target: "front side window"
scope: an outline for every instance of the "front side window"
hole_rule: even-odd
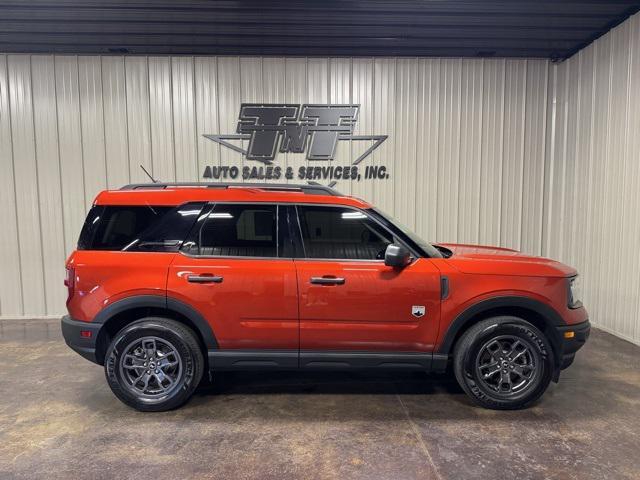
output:
[[[386,247],[394,241],[391,234],[361,211],[342,207],[312,206],[297,206],[305,254],[306,258],[332,259],[377,260],[384,259]]]
[[[183,246],[183,252],[193,255],[216,256],[266,257],[278,257],[278,247],[277,206],[273,205],[247,204],[216,204],[204,220],[202,225],[190,241]]]

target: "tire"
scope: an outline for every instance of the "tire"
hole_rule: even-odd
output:
[[[504,410],[524,408],[537,400],[546,390],[553,376],[554,370],[553,350],[544,334],[532,324],[518,317],[500,316],[484,320],[469,328],[457,342],[454,353],[453,365],[456,378],[462,389],[478,405],[491,409]]]
[[[192,395],[203,376],[204,364],[203,354],[196,336],[190,328],[173,320],[155,317],[147,317],[128,324],[115,335],[107,351],[105,365],[105,375],[111,390],[123,403],[140,411],[164,411],[176,408],[184,404]]]

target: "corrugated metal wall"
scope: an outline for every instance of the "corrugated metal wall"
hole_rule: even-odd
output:
[[[548,144],[545,190],[548,199],[545,203],[543,254],[576,266],[582,274],[585,302],[596,325],[625,338],[640,344],[640,159],[640,15],[635,15],[567,61],[550,70],[550,107],[554,124]]]
[[[387,165],[389,180],[340,181],[336,188],[372,201],[431,240],[497,244],[558,258],[581,268],[587,289],[586,301],[597,323],[628,338],[638,339],[638,254],[631,243],[639,237],[638,178],[640,83],[638,18],[634,18],[567,62],[554,67],[545,60],[488,59],[163,57],[0,55],[0,301],[0,317],[54,315],[64,311],[63,263],[76,241],[86,211],[98,190],[147,179],[137,165],[142,164],[162,181],[198,181],[206,165],[254,165],[239,154],[201,136],[206,133],[234,133],[241,102],[358,103],[362,106],[355,134],[388,134],[389,138],[363,165]],[[369,145],[361,142],[340,142],[334,164],[347,165]],[[276,159],[281,166],[305,165],[302,155],[285,154]]]
[[[99,190],[146,179],[138,165],[142,164],[163,181],[198,181],[206,165],[242,165],[242,156],[201,136],[205,133],[235,133],[240,102],[360,103],[361,111],[355,134],[386,134],[390,137],[364,164],[388,165],[389,180],[340,181],[336,188],[375,202],[430,239],[501,244],[541,252],[546,101],[549,66],[547,60],[367,59],[192,57],[44,56],[0,55],[0,157],[2,177],[0,310],[3,317],[57,314],[64,310],[63,259],[73,248],[88,207]],[[347,165],[370,145],[365,142],[340,142],[334,164]],[[304,165],[303,155],[286,154],[277,159],[282,165]]]

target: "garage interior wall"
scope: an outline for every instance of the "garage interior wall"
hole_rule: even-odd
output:
[[[138,166],[142,164],[161,181],[199,181],[206,166],[256,164],[202,136],[208,133],[235,133],[240,102],[289,103],[358,103],[361,107],[355,135],[385,134],[390,138],[362,164],[388,166],[389,180],[338,181],[337,190],[372,201],[430,240],[499,245],[553,257],[576,266],[582,274],[586,302],[595,324],[632,341],[640,342],[639,256],[633,240],[640,238],[638,165],[640,114],[640,21],[637,15],[567,61],[553,65],[546,60],[516,59],[177,57],[0,55],[0,318],[55,316],[64,312],[64,260],[75,245],[85,214],[98,190],[149,180]],[[369,146],[361,142],[340,142],[334,165],[347,165]],[[281,166],[305,165],[303,155],[282,154],[275,161]]]
[[[569,59],[550,70],[550,116],[552,124],[547,141],[543,254],[576,266],[581,273],[585,302],[591,317],[596,325],[621,337],[640,344],[640,155],[640,14],[636,14],[601,38]]]

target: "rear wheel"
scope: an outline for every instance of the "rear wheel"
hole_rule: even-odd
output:
[[[201,380],[204,366],[203,355],[195,335],[188,327],[173,320],[162,318],[148,317],[129,324],[116,334],[108,349],[105,364],[105,372],[107,380],[114,394],[127,405],[142,411],[163,411],[178,407],[188,400]]]
[[[518,317],[502,316],[488,319],[480,322],[466,331],[457,343],[454,354],[454,372],[459,383],[463,389],[477,404],[494,409],[516,409],[525,407],[539,398],[546,390],[553,376],[553,353],[545,335],[533,325]]]

